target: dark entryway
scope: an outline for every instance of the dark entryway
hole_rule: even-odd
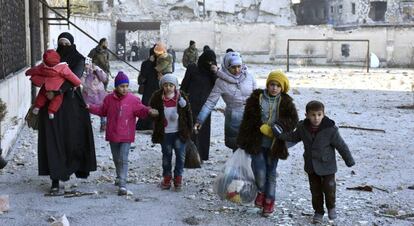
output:
[[[369,17],[373,20],[376,21],[384,21],[385,19],[385,13],[387,9],[387,2],[371,2],[370,5]]]
[[[125,56],[126,60],[131,61],[135,61],[147,59],[149,54],[149,50],[155,43],[159,39],[161,22],[156,21],[150,22],[128,22],[118,21],[117,24],[116,37],[117,49],[119,44],[123,46],[125,50]]]

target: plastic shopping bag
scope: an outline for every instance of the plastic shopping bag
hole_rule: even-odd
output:
[[[219,175],[215,181],[214,186],[214,192],[219,195],[221,199],[226,199],[232,202],[241,204],[242,203],[248,203],[252,202],[255,198],[257,191],[257,189],[253,172],[251,168],[251,157],[242,149],[237,149],[226,163],[223,172]]]

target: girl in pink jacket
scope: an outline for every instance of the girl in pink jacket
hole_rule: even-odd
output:
[[[115,90],[104,98],[102,105],[88,105],[90,113],[103,117],[107,117],[106,140],[110,142],[110,145],[116,170],[116,176],[115,185],[119,186],[118,195],[127,195],[126,185],[128,168],[128,155],[131,143],[134,142],[135,136],[135,132],[136,118],[146,118],[148,115],[153,116],[158,116],[158,111],[150,108],[142,104],[139,98],[128,92],[129,80],[126,74],[121,71],[119,71],[115,79]]]

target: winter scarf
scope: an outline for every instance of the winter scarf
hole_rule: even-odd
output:
[[[152,137],[152,143],[162,143],[164,138],[165,132],[165,126],[164,122],[165,118],[164,112],[163,97],[162,99],[163,93],[163,89],[159,89],[159,90],[155,92],[152,96],[150,100],[150,106],[155,109],[157,109],[159,113],[158,117],[154,119],[154,127]],[[179,131],[178,131],[180,139],[184,142],[189,139],[190,139],[192,131],[193,124],[192,119],[192,114],[188,98],[184,92],[180,91],[180,95],[186,100],[187,104],[186,106],[182,108],[177,104],[179,119],[178,123]]]

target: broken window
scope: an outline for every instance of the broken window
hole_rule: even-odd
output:
[[[352,3],[352,14],[355,15],[356,11],[356,7],[355,3]]]
[[[345,57],[349,57],[350,53],[350,45],[348,44],[342,44],[341,47],[341,55]]]
[[[316,25],[325,24],[329,21],[328,20],[327,16],[329,8],[328,1],[326,0],[303,0],[298,4],[294,4],[293,7],[292,7],[296,15],[297,23],[299,25]]]
[[[387,9],[387,2],[371,2],[370,5],[369,17],[374,21],[384,21],[385,15],[385,13]]]
[[[330,8],[330,12],[333,13],[334,11],[334,7],[332,5]]]

